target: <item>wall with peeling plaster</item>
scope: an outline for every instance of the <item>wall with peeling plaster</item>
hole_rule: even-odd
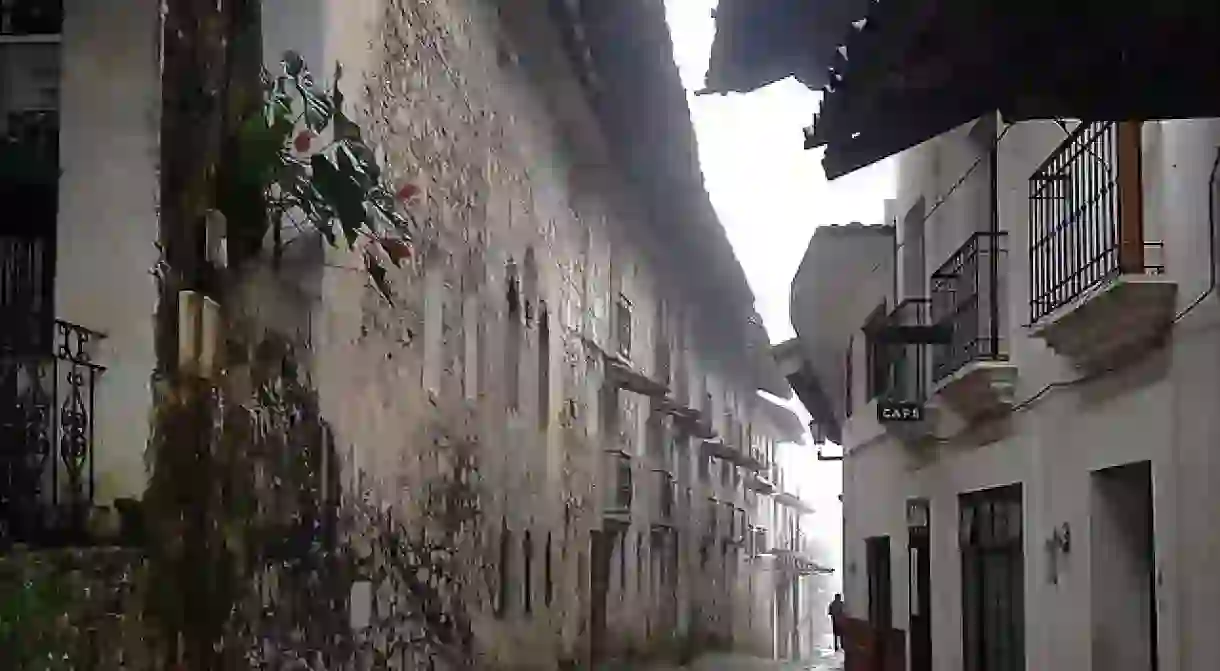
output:
[[[649,449],[647,398],[622,391],[615,406],[605,405],[600,349],[614,349],[614,313],[620,294],[632,302],[631,360],[653,374],[658,341],[673,349],[674,388],[698,406],[711,394],[711,415],[722,436],[745,445],[755,396],[753,378],[724,374],[751,368],[745,348],[735,358],[699,351],[693,325],[709,319],[664,279],[679,250],[654,247],[662,236],[639,236],[647,211],[623,178],[560,43],[560,35],[543,2],[515,2],[510,10],[466,0],[323,2],[290,8],[268,0],[265,35],[269,57],[289,47],[344,66],[343,89],[394,181],[415,183],[424,190],[415,212],[431,225],[410,266],[393,275],[396,303],[389,306],[371,291],[354,255],[327,251],[324,267],[301,258],[296,295],[277,301],[287,312],[311,316],[297,326],[312,343],[314,381],[353,480],[358,475],[410,527],[455,535],[463,595],[471,613],[480,668],[551,668],[562,660],[587,661],[590,643],[590,532],[603,527],[602,505],[613,482],[604,450],[615,447],[632,456],[635,492],[629,527],[613,556],[607,611],[606,653],[615,657],[676,650],[677,639],[696,629],[768,654],[771,584],[739,558],[734,585],[720,584],[698,573],[696,533],[704,524],[704,500],[714,495],[743,504],[740,485],[695,482],[694,450]],[[654,468],[677,472],[680,555],[676,613],[665,614],[654,590],[659,577],[647,538],[658,500]],[[438,514],[428,493],[457,477],[476,483],[476,513],[460,523]],[[284,11],[311,38],[303,45],[276,24]],[[545,575],[548,537],[552,577],[549,603]],[[607,434],[609,412],[618,414],[617,430]],[[739,613],[759,612],[752,628]],[[659,314],[666,320],[664,338],[657,338]],[[749,315],[716,315],[744,323]],[[515,276],[517,306],[508,296]]]

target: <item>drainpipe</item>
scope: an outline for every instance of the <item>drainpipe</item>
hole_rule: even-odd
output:
[[[998,203],[998,152],[999,144],[998,140],[992,144],[989,156],[990,225],[991,247],[989,268],[990,276],[989,292],[990,296],[991,338],[991,355],[998,359],[999,355],[999,313],[999,295],[998,291],[999,271],[999,241],[1000,225]]]

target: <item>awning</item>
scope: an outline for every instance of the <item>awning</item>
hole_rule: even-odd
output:
[[[831,179],[893,155],[973,119],[998,111],[1008,120],[1043,118],[1082,118],[1092,120],[1140,120],[1220,116],[1220,88],[1213,83],[1220,70],[1220,50],[1213,47],[1220,35],[1220,3],[1186,0],[1121,5],[1095,0],[1066,3],[1055,0],[891,0],[872,4],[860,29],[851,28],[843,40],[845,57],[831,66],[835,68],[820,111],[806,135],[806,148],[826,146],[825,171]]]

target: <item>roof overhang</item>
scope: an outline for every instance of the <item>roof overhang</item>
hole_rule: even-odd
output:
[[[789,409],[773,402],[761,396],[758,405],[760,412],[774,431],[773,437],[781,441],[798,443],[803,441],[805,434],[805,428],[798,416]]]
[[[850,22],[866,11],[869,0],[721,0],[715,12],[716,31],[703,93],[749,92],[793,75],[809,88],[819,88],[827,82],[827,68]]]
[[[891,0],[871,4],[862,29],[848,28],[842,41],[846,56],[835,63],[819,114],[806,137],[806,148],[826,146],[824,166],[830,180],[893,155],[977,117],[998,111],[1008,120],[1079,118],[1094,120],[1141,120],[1220,116],[1220,90],[1213,81],[1220,68],[1220,50],[1214,47],[1220,34],[1220,3],[1184,0],[1122,5],[1094,0],[1065,4],[1054,0]]]

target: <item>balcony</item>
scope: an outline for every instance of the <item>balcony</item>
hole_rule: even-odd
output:
[[[937,408],[936,403],[927,398],[930,384],[929,349],[943,332],[931,327],[931,300],[926,298],[907,298],[885,317],[884,322],[868,330],[869,344],[872,353],[871,362],[875,369],[869,373],[875,379],[878,420],[889,433],[906,442],[916,442],[933,434]]]
[[[41,546],[52,546],[85,542],[88,516],[94,501],[95,489],[93,420],[95,388],[104,368],[93,362],[91,346],[103,336],[78,326],[56,320],[50,333],[52,346],[46,346],[46,339],[12,337],[12,323],[3,323],[4,333],[0,340],[0,546],[17,543]],[[13,346],[20,342],[39,342],[37,347]]]
[[[1139,353],[1155,343],[1171,327],[1176,299],[1177,283],[1164,277],[1162,243],[1145,241],[1142,218],[1142,187],[1140,183],[1139,125],[1124,123],[1083,123],[1056,149],[1030,178],[1030,318],[1033,336],[1043,339],[1053,351],[1072,360],[1080,369],[1095,370]]]
[[[945,330],[948,341],[931,347],[932,393],[938,394],[963,417],[970,419],[991,414],[1012,404],[1017,369],[1009,362],[1006,326],[1002,321],[1005,289],[1003,263],[1006,256],[1006,234],[1002,232],[979,232],[970,236],[931,277],[931,321]]]
[[[629,521],[633,498],[633,470],[630,456],[619,450],[610,450],[605,452],[605,458],[606,487],[603,504],[603,516],[609,520]]]
[[[747,489],[762,495],[772,495],[776,490],[776,486],[770,479],[760,473],[747,473],[745,482]]]
[[[814,512],[814,509],[795,494],[788,492],[781,492],[775,495],[774,500],[781,505],[788,507],[801,514],[810,514]]]

